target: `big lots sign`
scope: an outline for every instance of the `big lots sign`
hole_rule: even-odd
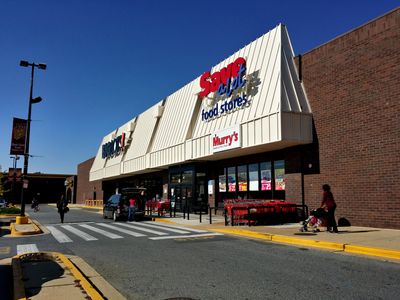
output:
[[[103,159],[111,157],[118,156],[125,148],[125,133],[122,133],[121,135],[114,138],[110,141],[102,145],[102,157]]]
[[[211,152],[213,153],[232,149],[241,147],[241,136],[240,125],[237,125],[237,126],[218,131],[213,133],[211,137]]]
[[[210,70],[203,74],[200,79],[200,85],[203,90],[198,94],[202,97],[206,97],[209,93],[217,91],[219,95],[226,94],[229,98],[233,91],[238,88],[244,86],[246,82],[243,78],[246,70],[246,61],[244,57],[239,57],[232,63],[218,71],[211,74]]]

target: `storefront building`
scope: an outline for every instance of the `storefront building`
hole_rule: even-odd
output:
[[[400,228],[399,177],[400,157],[399,153],[400,129],[399,79],[400,69],[399,27],[400,10],[397,9],[330,42],[295,58],[286,27],[280,25],[224,60],[182,88],[104,137],[90,170],[90,181],[101,181],[105,199],[123,187],[134,186],[146,186],[150,198],[168,198],[175,201],[178,208],[188,202],[193,208],[203,204],[220,207],[224,200],[234,198],[257,199],[283,199],[312,207],[319,206],[322,183],[330,183],[338,204],[337,217],[345,217],[354,225],[394,228]]]

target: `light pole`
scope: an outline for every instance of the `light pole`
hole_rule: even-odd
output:
[[[41,64],[30,63],[26,61],[20,60],[20,66],[25,67],[31,67],[31,72],[30,91],[29,104],[27,124],[26,130],[25,145],[24,158],[23,181],[23,186],[21,194],[21,216],[24,216],[25,210],[25,203],[24,199],[25,195],[24,190],[25,180],[27,176],[28,171],[29,153],[30,129],[31,115],[32,104],[38,103],[42,101],[42,98],[40,97],[33,98],[33,88],[34,70],[36,66],[39,69],[46,70],[46,64]]]
[[[17,155],[9,157],[12,159],[13,159],[13,178],[12,187],[13,199],[13,203],[11,204],[15,204],[16,202],[16,194],[15,190],[16,180],[16,173],[17,159],[18,161],[20,157]]]

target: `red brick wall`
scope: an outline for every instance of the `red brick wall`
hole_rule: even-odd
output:
[[[305,176],[305,193],[306,203],[313,208],[319,204],[322,183],[330,184],[338,205],[337,218],[345,217],[354,225],[391,228],[400,228],[400,67],[400,8],[304,54],[302,58],[302,67],[303,81],[313,114],[319,147],[320,174]]]
[[[76,200],[78,204],[84,204],[86,200],[93,200],[94,190],[96,191],[96,200],[103,200],[102,182],[100,181],[89,182],[89,177],[90,169],[93,163],[94,158],[92,158],[86,161],[85,161],[78,165],[77,178],[77,193]]]

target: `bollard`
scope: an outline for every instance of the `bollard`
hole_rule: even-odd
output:
[[[202,209],[200,205],[200,211],[199,222],[202,223]]]

